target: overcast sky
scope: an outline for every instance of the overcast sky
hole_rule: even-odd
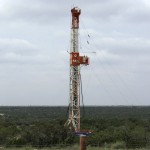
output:
[[[68,105],[69,97],[69,54],[66,52],[70,50],[70,24],[71,19],[70,10],[73,6],[77,6],[82,9],[80,24],[80,50],[82,54],[90,56],[90,65],[81,68],[83,84],[84,100],[84,105],[150,105],[150,0],[71,0],[0,0],[0,105]],[[83,53],[84,52],[93,52],[97,53]]]

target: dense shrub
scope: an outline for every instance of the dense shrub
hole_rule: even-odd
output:
[[[58,145],[62,146],[63,145],[73,145],[79,142],[79,138],[75,137],[74,133],[69,130],[69,129],[64,127],[64,123],[66,122],[67,118],[62,115],[65,114],[65,107],[59,108],[49,108],[45,107],[41,108],[31,108],[33,107],[25,108],[16,108],[18,107],[10,108],[5,107],[0,108],[0,112],[6,115],[0,118],[0,146],[14,146],[18,147],[23,146],[30,146],[41,147],[45,146],[48,147]],[[88,145],[95,146],[111,146],[115,149],[124,148],[124,147],[129,148],[133,148],[146,147],[150,146],[150,122],[149,117],[143,109],[144,113],[142,114],[143,118],[139,117],[140,118],[136,117],[140,109],[135,109],[136,111],[132,111],[132,116],[128,115],[125,117],[119,117],[123,115],[125,110],[131,111],[125,108],[122,114],[121,109],[107,108],[105,109],[109,111],[107,115],[104,108],[99,108],[100,110],[94,107],[93,112],[91,108],[85,108],[90,110],[94,115],[90,114],[86,119],[86,117],[82,118],[81,123],[81,127],[84,129],[93,131],[93,133],[88,139]],[[102,112],[105,117],[100,117],[100,112]],[[115,117],[111,116],[115,113]],[[59,114],[58,109],[61,113],[63,114]]]

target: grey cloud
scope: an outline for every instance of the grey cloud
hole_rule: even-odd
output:
[[[94,63],[94,65],[98,66],[101,65],[106,65],[110,70],[113,65],[117,67],[117,70],[131,71],[145,71],[145,69],[150,70],[148,67],[147,69],[147,67],[150,62],[150,40],[141,38],[122,38],[122,39],[111,37],[102,37],[100,38],[96,38],[98,39],[93,42],[91,41],[90,45],[90,49],[97,52],[97,54],[95,55],[91,55],[91,58]]]
[[[61,9],[64,4],[64,2],[55,3],[53,1],[49,1],[45,0],[44,1],[38,0],[37,1],[35,0],[29,1],[31,0],[24,0],[20,1],[18,0],[10,1],[12,0],[8,0],[3,4],[3,8],[5,8],[0,11],[1,12],[0,17],[1,21],[5,21],[7,22],[11,20],[13,21],[17,20],[18,21],[24,21],[37,22],[41,24],[44,23],[52,23],[53,25],[53,21],[54,17],[56,19],[55,21],[63,19],[66,11],[65,11]]]
[[[1,0],[0,9],[0,85],[0,104],[23,105],[36,105],[40,104],[49,105],[53,105],[57,104],[62,105],[67,104],[69,79],[69,54],[65,51],[69,50],[70,38],[70,12],[72,1],[60,0]],[[148,0],[124,0],[94,0],[90,1],[84,0],[77,0],[75,1],[82,10],[81,18],[81,32],[80,32],[82,51],[97,51],[96,55],[86,53],[86,55],[90,56],[90,66],[86,67],[82,67],[83,83],[83,88],[86,92],[84,96],[86,97],[86,104],[95,104],[99,105],[104,104],[145,104],[149,104],[149,95],[148,90],[143,92],[143,87],[149,89],[149,75],[150,71],[149,67],[150,61],[150,48],[149,9],[150,5]],[[91,39],[88,38],[90,45],[87,44],[87,33],[90,32]],[[138,98],[138,103],[136,100],[130,93],[137,94]],[[84,21],[85,29],[82,25],[82,19]],[[125,83],[125,87],[122,81],[123,79]],[[129,91],[130,87],[134,90]],[[115,88],[116,84],[119,88]],[[145,98],[143,101],[143,93]],[[127,101],[123,101],[124,97]],[[122,97],[119,93],[122,93]]]
[[[106,49],[111,53],[112,53],[120,55],[128,55],[132,57],[134,54],[134,56],[141,55],[139,56],[143,55],[146,56],[150,53],[149,48],[150,50],[150,41],[149,39],[139,38],[121,38],[105,37],[101,37],[103,38],[98,38],[96,42],[96,46],[98,46],[100,51],[102,49]]]
[[[118,0],[109,0],[107,1],[101,1],[103,2],[95,1],[90,3],[90,5],[87,4],[86,7],[84,14],[84,16],[87,18],[89,16],[97,20],[95,21],[100,23],[105,22],[112,22],[112,21],[120,23],[145,23],[150,21],[148,16],[150,15],[150,6],[145,3],[145,1],[141,0],[136,0],[136,2],[133,0],[128,0],[124,1]],[[86,14],[88,15],[85,15]]]
[[[49,57],[45,55],[41,54],[39,48],[33,44],[27,41],[19,39],[0,39],[0,63],[15,63],[19,65],[20,64],[41,64],[50,63],[50,57]]]
[[[58,23],[58,22],[62,21],[68,17],[68,9],[69,3],[68,1],[68,5],[65,0],[60,1],[56,0],[55,2],[50,0],[51,1],[43,0],[21,0],[23,1],[16,0],[12,1],[10,0],[5,1],[7,2],[2,3],[3,8],[0,12],[0,17],[1,21],[17,20],[24,21],[37,22],[41,24],[49,23],[54,24],[53,20]],[[86,5],[85,6],[85,2],[78,2],[81,6],[84,5],[83,14],[86,18],[93,17],[91,18],[96,18],[97,21],[115,21],[120,22],[118,21],[129,22],[136,22],[140,23],[149,21],[150,10],[149,12],[149,10],[150,6],[148,6],[141,0],[136,0],[136,4],[134,0],[119,1],[121,0],[111,0],[99,1],[96,0],[89,2],[86,1]]]
[[[32,44],[29,42],[25,40],[19,39],[0,39],[0,53],[14,52],[20,54],[28,54],[28,52],[31,56],[31,54],[36,52],[40,50],[33,44]]]
[[[51,63],[49,62],[50,58],[49,57],[41,55],[31,56],[22,56],[17,54],[11,53],[7,53],[7,54],[0,56],[0,63],[12,63],[10,64],[15,63],[17,65],[27,64],[34,65],[32,64],[37,65],[45,65]]]

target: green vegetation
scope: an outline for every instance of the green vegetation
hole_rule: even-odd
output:
[[[13,147],[20,149],[30,150],[30,147],[34,147],[33,149],[43,148],[46,150],[59,149],[63,149],[67,150],[72,146],[78,144],[79,138],[74,136],[75,135],[63,126],[68,117],[67,112],[67,107],[0,107],[0,149],[7,148],[11,147],[11,150],[13,150]],[[82,121],[81,119],[82,128],[93,131],[93,133],[88,139],[88,150],[93,150],[100,149],[100,146],[106,149],[130,149],[141,148],[150,149],[150,107],[123,107],[86,107],[84,113],[82,109]],[[72,149],[76,149],[77,145],[71,148]],[[22,147],[27,147],[25,148],[22,149]],[[44,147],[49,147],[45,149]]]

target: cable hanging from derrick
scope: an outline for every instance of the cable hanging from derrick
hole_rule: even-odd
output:
[[[85,35],[86,33],[86,36],[84,35],[85,40],[87,44],[85,45],[82,44],[82,47],[84,47],[89,50],[91,51],[91,47],[90,49],[91,43],[93,47],[94,44],[95,49],[100,53],[101,51],[96,43],[92,37],[87,31],[83,22],[81,20],[81,24],[84,29],[83,30]],[[129,104],[127,97],[128,96],[124,96],[123,92],[122,92],[120,87],[116,84],[114,80],[111,76],[109,72],[108,72],[106,67],[105,69],[105,64],[110,67],[110,63],[108,62],[107,61],[104,65],[104,62],[100,59],[98,57],[98,60],[103,68],[103,69],[106,73],[110,80],[113,84],[114,86],[117,90],[121,96],[123,100],[124,101]],[[120,74],[112,64],[111,67],[113,70],[117,75],[120,81],[128,93],[130,93],[134,99],[136,99],[137,102],[138,100],[138,99],[136,95],[135,96],[130,86],[130,90],[127,85],[120,75]],[[104,59],[106,57],[102,52],[101,54],[102,57],[103,55]]]

